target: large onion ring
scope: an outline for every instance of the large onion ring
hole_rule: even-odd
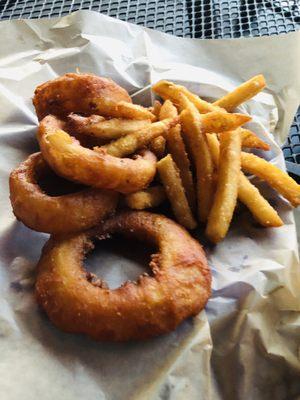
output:
[[[211,292],[211,274],[201,245],[189,235],[187,231],[171,220],[161,215],[144,212],[133,211],[117,215],[106,221],[96,230],[63,238],[51,238],[44,248],[38,267],[36,286],[36,294],[39,303],[44,309],[55,326],[67,332],[84,333],[98,340],[123,341],[133,339],[144,339],[171,331],[183,320],[200,312],[206,304]],[[115,233],[119,233],[148,242],[158,247],[160,253],[153,255],[150,264],[153,274],[152,278],[145,273],[135,282],[127,282],[117,289],[109,290],[102,280],[92,281],[83,266],[84,254],[93,248],[92,240],[93,235],[101,239]]]
[[[110,79],[101,77],[91,74],[84,74],[68,73],[53,80],[48,81],[38,86],[35,91],[33,102],[39,120],[50,114],[56,115],[63,118],[72,112],[90,115],[94,110],[94,106],[92,102],[96,97],[100,101],[102,99],[116,103],[123,101],[133,103],[126,90],[122,88]]]
[[[124,193],[128,193],[135,192],[144,188],[151,182],[155,174],[156,168],[156,157],[149,151],[145,151],[143,157],[139,156],[135,159],[121,158],[111,156],[105,152],[96,152],[90,149],[82,147],[78,141],[62,129],[63,123],[54,116],[49,115],[43,119],[40,123],[38,131],[38,139],[43,156],[48,163],[57,174],[71,180],[90,186],[106,189],[112,189]]]
[[[43,159],[41,153],[35,153],[28,157],[29,158],[13,171],[10,176],[10,198],[15,216],[27,226],[34,230],[54,234],[63,234],[88,229],[96,225],[115,210],[117,203],[118,195],[116,192],[87,188],[75,193],[58,196],[50,196],[43,192],[37,181],[37,177],[41,174],[47,174],[49,167]]]

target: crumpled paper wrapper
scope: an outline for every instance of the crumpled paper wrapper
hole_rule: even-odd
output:
[[[0,206],[0,391],[6,400],[50,400],[103,399],[107,400],[170,399],[206,400],[265,399],[279,400],[300,398],[300,296],[300,271],[293,214],[289,204],[258,181],[263,192],[279,211],[286,225],[276,229],[263,229],[257,226],[246,211],[239,212],[226,239],[216,247],[206,247],[213,275],[213,293],[205,311],[195,318],[185,322],[173,333],[148,341],[123,344],[98,343],[82,336],[64,334],[53,327],[35,303],[33,292],[35,266],[48,235],[31,231],[14,219],[9,202],[8,178],[10,171],[38,147],[35,138],[37,122],[31,102],[35,86],[47,80],[76,69],[111,77],[135,95],[133,100],[148,103],[153,99],[148,86],[163,78],[183,83],[203,97],[218,98],[243,81],[258,73],[264,73],[269,89],[241,107],[240,111],[251,113],[254,120],[248,125],[271,145],[272,150],[263,156],[284,169],[284,161],[279,145],[287,135],[293,116],[299,104],[300,82],[300,32],[271,37],[228,40],[197,40],[177,38],[129,24],[92,12],[78,12],[60,19],[0,22],[0,185],[1,189]],[[135,244],[135,258],[126,244],[107,241],[88,260],[89,268],[105,277],[113,288],[128,278],[137,278],[145,259],[144,250]]]

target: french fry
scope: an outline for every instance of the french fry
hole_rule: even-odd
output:
[[[220,150],[220,146],[218,138],[216,134],[212,133],[213,134],[208,134],[206,135],[209,147],[212,157],[214,165],[215,165],[217,169],[219,164]]]
[[[247,115],[243,114],[232,114],[226,113],[219,111],[214,111],[201,115],[201,120],[203,132],[208,133],[213,132],[211,133],[216,133],[234,130],[240,126],[250,121],[251,117]]]
[[[68,121],[69,129],[74,131],[80,133],[99,138],[105,140],[112,140],[117,139],[130,133],[143,129],[151,124],[151,120],[135,120],[114,118],[107,120],[100,116],[95,115],[88,117],[84,117],[74,114],[68,115]]]
[[[162,158],[165,152],[166,141],[164,137],[162,136],[158,136],[158,137],[153,139],[150,143],[150,149],[159,159]],[[155,100],[153,106],[153,113],[155,116],[158,121],[159,119],[159,115],[162,104],[157,100]]]
[[[152,86],[152,90],[165,100],[170,99],[176,104],[180,105],[180,93],[184,94],[196,107],[200,113],[205,113],[219,110],[215,108],[215,106],[222,108],[230,112],[239,105],[253,97],[265,88],[266,83],[263,75],[258,75],[245,82],[234,90],[212,104],[202,99],[188,90],[188,89],[183,86],[175,84],[171,82],[163,80],[158,82]]]
[[[153,186],[141,191],[135,193],[129,194],[125,196],[125,204],[132,209],[141,210],[156,207],[162,203],[166,198],[165,189],[161,186]]]
[[[206,230],[206,235],[212,242],[216,243],[222,240],[226,235],[228,231],[237,202],[239,176],[241,165],[241,136],[239,130],[235,130],[235,131],[223,133],[220,139],[220,153],[218,173],[218,179],[216,191],[211,210],[209,214]]]
[[[251,131],[246,129],[241,128],[240,130],[242,139],[242,147],[253,148],[259,149],[267,151],[270,150],[270,146]]]
[[[168,118],[175,118],[178,116],[178,112],[176,108],[173,103],[170,100],[166,100],[163,104],[160,110],[159,117],[160,121],[161,120]]]
[[[167,148],[171,155],[179,170],[180,175],[187,199],[192,211],[194,211],[196,207],[196,198],[190,161],[187,154],[183,140],[181,134],[181,128],[180,123],[167,132],[166,136],[167,142]],[[172,118],[176,118],[178,114],[177,110],[170,100],[166,100],[161,108],[160,115],[160,119]]]
[[[150,142],[150,149],[158,158],[159,159],[163,157],[165,152],[166,142],[166,140],[164,136],[159,136],[155,138]]]
[[[162,105],[160,101],[156,100],[155,100],[153,104],[153,113],[157,119],[158,120],[159,120],[159,116],[160,110]]]
[[[283,222],[276,211],[260,193],[258,189],[249,181],[245,175],[241,171],[239,178],[238,199],[243,203],[244,203],[258,223],[265,227],[279,227],[283,225]]]
[[[281,219],[276,211],[260,193],[258,189],[250,182],[244,174],[240,170],[239,178],[238,193],[238,197],[241,202],[245,204],[252,214],[255,219],[263,226],[268,227],[278,227],[284,225]],[[216,135],[211,134],[206,136],[207,137],[214,163],[218,168],[220,148],[219,142]]]
[[[263,75],[257,75],[242,84],[234,90],[212,104],[225,109],[230,112],[232,111],[241,104],[245,102],[253,97],[265,88],[266,84],[265,80]]]
[[[153,123],[142,130],[134,132],[122,137],[115,141],[103,146],[99,148],[95,147],[94,150],[97,151],[103,151],[104,148],[107,153],[113,156],[118,157],[124,157],[134,153],[139,149],[145,146],[150,143],[150,141],[159,136],[164,134],[178,122],[176,118],[174,119],[168,119],[161,121]]]
[[[242,147],[260,149],[266,151],[270,150],[270,146],[265,142],[262,140],[251,131],[246,129],[241,128],[240,131],[242,142]],[[219,133],[220,138],[223,133]]]
[[[189,102],[189,106],[183,111],[182,111],[180,116],[184,137],[188,143],[188,147],[192,154],[192,158],[195,164],[197,181],[196,188],[197,196],[198,216],[201,223],[206,221],[212,205],[214,193],[214,166],[211,154],[209,148],[206,136],[203,132],[202,127],[202,121],[201,116],[193,103]]]
[[[249,173],[257,176],[268,183],[272,187],[280,193],[284,197],[296,208],[300,203],[300,185],[295,181],[286,173],[274,165],[259,157],[253,154],[242,152],[241,159],[242,165],[242,169]]]
[[[192,229],[196,228],[197,224],[192,214],[192,212],[189,206],[181,180],[178,169],[172,158],[173,157],[169,154],[157,163],[157,168],[167,196],[169,200],[174,214],[177,221],[182,225],[188,229]]]
[[[168,149],[174,160],[179,170],[181,179],[185,190],[188,201],[190,206],[193,211],[196,209],[196,196],[191,168],[191,164],[189,159],[181,133],[181,127],[179,123],[167,133],[167,145]]]
[[[203,100],[199,97],[191,92],[185,87],[180,85],[177,85],[171,82],[165,80],[161,80],[152,86],[152,90],[162,98],[165,100],[170,100],[182,109],[181,96],[182,94],[186,96],[196,107],[200,113],[205,113],[213,111],[218,111],[217,107],[210,103]]]
[[[222,111],[215,111],[209,112],[205,114],[199,114],[201,119],[202,131],[205,133],[220,133],[226,131],[230,131],[235,129],[242,125],[251,120],[250,116],[243,114],[232,114]],[[198,112],[196,107],[182,92],[179,96],[180,105],[180,109],[184,111],[186,109],[192,109]]]
[[[131,119],[142,120],[149,119],[153,122],[156,118],[155,115],[150,112],[147,108],[135,104],[122,101],[123,102],[116,103],[109,100],[99,99],[95,98],[92,102],[95,114],[99,114],[103,116],[109,117]]]
[[[174,83],[167,81],[160,81],[153,86],[153,90],[164,99],[171,99],[181,110],[185,108],[185,104],[182,97],[183,94],[187,99],[193,103],[201,114],[213,112],[219,112],[221,111],[226,112],[226,110],[215,103],[210,103],[200,98],[183,86],[174,84]],[[254,78],[242,85],[241,91],[239,92],[240,100],[243,93],[245,98],[245,96],[249,96],[248,100],[265,87],[264,79],[262,75]],[[264,150],[268,150],[270,149],[269,145],[264,142],[260,139],[252,132],[249,130],[242,130],[243,147],[256,148]],[[208,121],[208,127],[203,128],[208,132],[213,132],[210,121]],[[236,94],[236,90],[227,95],[227,96],[235,98]],[[233,121],[230,129],[235,129],[238,125],[237,123],[235,127]],[[257,84],[257,93],[253,88]],[[222,123],[227,124],[230,122],[226,120]],[[227,130],[225,126],[223,126],[223,131]],[[204,119],[204,126],[205,124],[205,117]],[[221,101],[221,99],[217,101]]]

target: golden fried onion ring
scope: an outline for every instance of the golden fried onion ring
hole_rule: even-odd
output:
[[[50,114],[56,115],[63,118],[72,112],[90,115],[93,113],[94,107],[93,101],[96,97],[101,103],[101,99],[115,103],[124,101],[132,104],[132,100],[126,90],[122,88],[110,79],[97,76],[93,74],[84,74],[68,73],[62,76],[44,83],[38,86],[35,91],[33,101],[36,111],[39,120]]]
[[[49,115],[43,119],[40,123],[37,135],[41,150],[44,158],[56,173],[64,178],[90,186],[106,189],[112,189],[124,193],[128,193],[135,192],[144,188],[151,182],[155,174],[156,168],[156,158],[154,154],[149,151],[145,151],[142,156],[138,156],[134,159],[126,158],[120,158],[108,155],[105,150],[98,152],[82,147],[78,141],[63,130],[63,123],[54,116]]]
[[[13,209],[15,216],[27,226],[33,230],[43,232],[55,234],[64,234],[88,229],[96,225],[114,211],[117,205],[118,193],[99,189],[87,188],[77,192],[65,195],[55,196],[50,196],[43,192],[38,183],[38,176],[45,175],[49,171],[49,167],[43,159],[41,153],[35,153],[28,157],[20,166],[13,170],[10,176],[10,196]]]
[[[51,238],[44,248],[38,267],[36,286],[36,294],[39,303],[44,309],[55,326],[67,332],[84,333],[97,340],[122,341],[133,339],[144,339],[171,331],[183,320],[200,312],[206,304],[211,292],[211,275],[205,255],[200,244],[190,236],[186,230],[171,220],[161,215],[144,212],[131,211],[112,217],[96,230],[63,238]],[[110,291],[102,280],[92,281],[83,266],[84,254],[93,248],[91,239],[96,236],[101,239],[115,233],[119,233],[148,242],[158,247],[159,253],[152,256],[152,260],[149,265],[153,274],[152,278],[144,274],[135,282],[126,282],[119,288]]]

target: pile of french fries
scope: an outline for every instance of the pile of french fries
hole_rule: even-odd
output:
[[[114,156],[121,157],[132,155],[139,149],[148,146],[158,157],[156,183],[142,191],[124,196],[127,206],[134,209],[143,209],[156,207],[165,201],[169,201],[176,219],[181,225],[191,230],[196,228],[198,223],[205,225],[205,234],[211,242],[216,243],[226,237],[238,200],[245,205],[259,224],[265,227],[278,227],[284,224],[277,212],[250,181],[244,173],[255,175],[266,182],[277,191],[295,207],[300,204],[300,186],[284,172],[264,159],[248,152],[244,152],[242,148],[268,150],[270,146],[252,132],[241,127],[252,119],[249,115],[234,113],[236,107],[255,96],[266,86],[264,76],[258,75],[243,84],[230,93],[213,103],[207,102],[183,86],[166,81],[160,81],[151,88],[163,101],[156,100],[153,106],[147,110],[153,116],[149,119],[145,112],[134,113],[125,119],[113,119],[102,121],[85,127],[92,135],[112,141],[99,148]]]

